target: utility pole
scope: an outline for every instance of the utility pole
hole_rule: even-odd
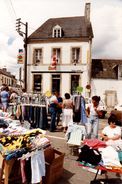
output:
[[[26,22],[27,23],[23,23],[21,20],[21,18],[17,18],[19,19],[16,19],[16,30],[19,34],[21,36],[25,39],[23,39],[24,42],[24,46],[25,56],[24,59],[25,57],[24,62],[24,88],[27,92],[27,45],[28,31],[28,23]],[[24,30],[26,31],[22,31],[21,29],[21,26],[24,26]]]

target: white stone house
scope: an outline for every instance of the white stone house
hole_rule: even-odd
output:
[[[112,59],[92,59],[92,67],[91,89],[91,95],[99,95],[101,98],[105,103],[108,108],[112,108],[117,104],[122,104],[122,60]]]
[[[90,84],[91,74],[91,50],[93,34],[90,19],[90,3],[85,3],[85,11],[84,16],[73,17],[53,18],[49,19],[34,32],[28,37],[28,42],[27,47],[28,53],[27,58],[27,92],[33,92],[44,93],[47,91],[51,91],[55,90],[59,91],[62,96],[68,91],[72,95],[75,91],[77,86],[83,86],[83,95],[85,95],[85,89],[87,84]]]
[[[4,83],[5,84],[12,87],[16,87],[17,85],[17,80],[15,76],[13,75],[8,71],[7,72],[7,68],[0,68],[0,85],[1,87]]]

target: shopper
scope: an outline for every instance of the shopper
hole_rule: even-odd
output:
[[[73,123],[73,102],[70,97],[70,94],[69,93],[65,93],[65,100],[64,98],[62,106],[63,110],[62,119],[63,117],[62,122],[62,123],[64,130],[63,130],[65,134],[69,124],[72,123]]]
[[[51,116],[50,128],[50,132],[54,132],[56,129],[56,118],[57,112],[58,98],[57,99],[58,95],[58,92],[57,91],[53,92],[53,93],[50,99],[49,100],[49,112]]]
[[[10,100],[11,103],[16,103],[18,95],[16,91],[14,90],[11,91]]]
[[[101,112],[100,110],[101,110],[99,105],[100,97],[98,96],[93,96],[92,99],[92,103],[88,105],[87,109],[86,110],[87,118],[88,116],[87,123],[84,125],[86,125],[87,137],[88,138],[98,138],[99,121],[99,117],[97,116],[99,116]]]
[[[3,89],[2,87],[0,95],[1,103],[1,104],[3,112],[7,112],[7,111],[9,100],[10,95],[9,94],[8,86],[3,86]]]
[[[57,112],[57,126],[58,126],[60,121],[60,117],[62,113],[62,105],[63,99],[60,95],[58,91],[57,93],[58,93],[57,99],[58,99]]]

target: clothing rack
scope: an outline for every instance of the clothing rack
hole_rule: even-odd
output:
[[[28,121],[31,125],[33,128],[37,128],[46,129],[48,125],[47,112],[47,106],[44,104],[40,104],[24,103],[10,103],[9,110],[11,113],[13,115],[22,122],[24,123],[24,121]]]

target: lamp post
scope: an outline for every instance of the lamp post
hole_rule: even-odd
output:
[[[17,18],[19,19],[16,19],[16,30],[19,34],[19,35],[23,37],[24,39],[23,38],[24,44],[25,55],[24,62],[24,88],[27,92],[27,44],[28,30],[28,23],[26,22],[27,23],[23,23],[21,20],[21,18]],[[24,26],[25,30],[26,31],[22,31],[21,29],[21,26]]]

